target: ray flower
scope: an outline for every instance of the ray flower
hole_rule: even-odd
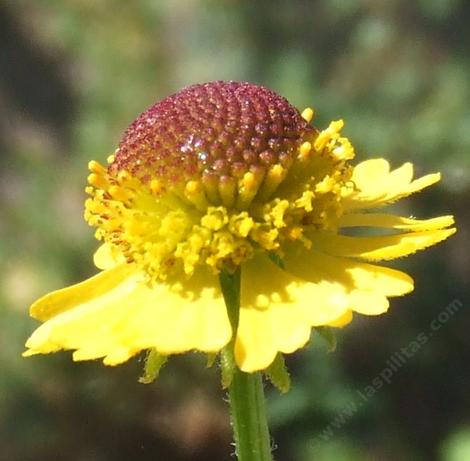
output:
[[[349,140],[341,135],[342,120],[335,121],[322,131],[312,127],[313,110],[298,111],[285,99],[263,87],[247,83],[215,82],[191,86],[155,104],[131,123],[114,155],[109,157],[107,167],[91,160],[84,219],[96,229],[96,238],[102,242],[93,259],[100,272],[86,281],[45,295],[31,306],[31,315],[42,323],[27,341],[25,356],[72,349],[74,361],[102,358],[106,365],[121,364],[142,350],[154,350],[165,356],[193,350],[216,354],[233,340],[236,365],[245,372],[267,369],[279,353],[291,353],[307,344],[314,326],[342,327],[351,321],[354,314],[377,315],[387,311],[390,297],[403,295],[413,290],[413,280],[402,272],[375,263],[406,256],[444,240],[455,232],[452,216],[421,220],[380,212],[381,208],[440,181],[437,173],[415,179],[410,162],[393,170],[385,159],[372,159],[353,165],[354,150]],[[231,323],[219,283],[219,273],[235,273],[241,267],[241,297],[237,324]]]

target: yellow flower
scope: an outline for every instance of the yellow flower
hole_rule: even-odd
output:
[[[235,361],[242,370],[250,372],[267,368],[279,353],[292,353],[309,342],[312,326],[343,326],[351,321],[353,314],[376,315],[387,312],[390,297],[403,295],[413,290],[413,280],[403,272],[369,263],[406,256],[443,240],[455,233],[452,216],[421,220],[381,213],[375,210],[438,182],[439,173],[413,179],[413,167],[409,162],[394,170],[385,159],[373,159],[351,166],[354,150],[349,140],[341,135],[343,121],[334,121],[322,132],[310,126],[314,111],[307,109],[301,114],[284,99],[268,89],[247,83],[217,82],[189,87],[153,106],[130,126],[107,168],[92,160],[85,217],[103,243],[93,258],[101,272],[88,280],[44,296],[31,306],[31,315],[44,323],[27,339],[25,356],[71,348],[74,360],[104,358],[105,365],[118,365],[146,348],[167,355],[196,350],[216,354],[234,338]],[[216,275],[222,270],[230,272],[241,266],[241,305],[237,332],[232,330]],[[364,228],[383,229],[372,236],[363,235]]]

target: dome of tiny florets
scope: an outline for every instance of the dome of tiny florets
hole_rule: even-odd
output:
[[[145,181],[157,178],[172,183],[195,178],[214,177],[218,180],[224,177],[241,178],[247,171],[266,170],[276,164],[289,168],[303,139],[313,130],[297,110],[284,98],[267,88],[249,83],[217,81],[188,87],[158,102],[138,117],[125,132],[110,168],[113,171],[125,170]]]

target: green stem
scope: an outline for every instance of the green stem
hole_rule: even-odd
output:
[[[262,378],[259,372],[251,374],[236,369],[229,390],[229,399],[231,411],[231,419],[234,435],[236,450],[236,454],[239,461],[272,461],[269,431],[266,418],[266,411]]]
[[[229,388],[229,398],[230,412],[238,461],[272,461],[270,439],[266,416],[265,398],[261,373],[244,373],[235,366],[232,372],[233,374]],[[240,306],[240,268],[233,274],[223,271],[220,275],[220,283],[235,338],[238,325]],[[233,354],[234,339],[232,341],[224,353]]]

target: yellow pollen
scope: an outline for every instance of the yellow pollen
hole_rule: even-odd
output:
[[[309,123],[313,120],[314,114],[314,110],[311,108],[306,108],[301,114],[302,118]]]
[[[243,186],[244,188],[249,190],[253,190],[255,185],[255,178],[253,173],[249,172],[247,172],[243,177]]]
[[[222,207],[216,207],[218,208],[210,207],[206,215],[201,218],[201,224],[208,229],[216,231],[221,229],[228,222],[228,218],[226,212],[226,210]]]
[[[115,156],[116,155],[112,154],[108,156],[106,160],[108,164],[109,164],[113,163],[115,159]]]
[[[152,179],[150,183],[150,188],[151,192],[155,195],[160,195],[164,190],[164,188],[161,182],[162,181],[160,181],[156,179]]]
[[[258,200],[263,201],[267,200],[275,191],[284,179],[288,171],[280,165],[276,164],[271,166],[266,176],[258,195]]]
[[[314,192],[313,192],[309,190],[303,193],[302,196],[295,201],[295,206],[298,208],[302,208],[307,212],[311,212],[313,209],[312,202],[315,196]]]
[[[228,208],[232,208],[235,202],[235,196],[237,187],[236,180],[233,178],[224,176],[220,178],[219,185],[219,194],[221,198],[223,205]]]
[[[114,185],[113,185],[108,189],[109,194],[114,198],[112,199],[118,200],[122,202],[126,202],[127,201],[133,197],[133,194],[127,189]]]
[[[299,150],[299,154],[298,156],[299,160],[304,161],[305,161],[310,157],[311,149],[312,151],[312,146],[310,142],[305,142],[300,146]]]
[[[297,240],[301,237],[303,233],[303,229],[300,227],[294,227],[289,230],[288,235],[291,240]]]
[[[219,205],[221,202],[221,198],[220,198],[218,186],[219,180],[215,175],[208,175],[203,177],[202,181],[206,196],[211,204],[215,205]]]
[[[336,141],[339,137],[339,133],[341,129],[342,129],[344,125],[344,121],[341,119],[336,121],[332,121],[327,129],[323,130],[318,136],[315,141],[314,145],[314,149],[318,151],[322,151],[326,147],[328,143],[332,141]]]
[[[242,212],[239,214],[234,216],[230,219],[229,228],[230,232],[235,234],[244,238],[248,236],[250,232],[253,228],[255,224],[253,219],[249,216],[247,212]]]
[[[236,202],[236,208],[240,209],[240,210],[248,208],[257,193],[264,176],[264,174],[259,174],[257,175],[252,172],[246,172],[239,184],[238,192],[238,196]]]
[[[126,171],[123,170],[118,172],[117,178],[119,182],[127,182],[131,180],[131,175]]]
[[[198,192],[199,190],[200,192],[200,183],[197,181],[189,181],[186,185],[186,192],[189,194],[193,194]]]
[[[209,203],[205,195],[201,182],[192,180],[186,184],[184,194],[187,200],[195,206],[199,211],[203,211],[207,209],[209,205]]]
[[[102,175],[106,173],[106,169],[100,164],[96,161],[93,160],[88,163],[88,168],[92,173],[96,173],[97,174]]]
[[[95,187],[98,187],[102,189],[106,190],[109,188],[109,184],[105,177],[101,175],[94,173],[93,173],[89,175],[87,179],[89,184]]]
[[[289,207],[289,202],[286,200],[282,200],[274,206],[272,210],[271,215],[274,219],[273,218],[273,222],[276,228],[281,228],[286,226],[286,224],[284,218],[285,214]]]

